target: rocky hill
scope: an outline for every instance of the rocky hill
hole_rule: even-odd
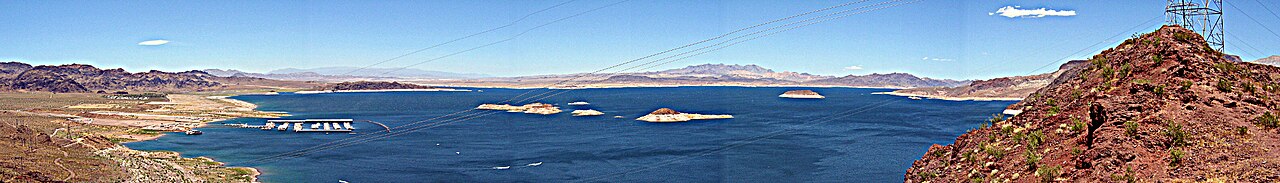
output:
[[[1003,99],[1021,99],[1048,85],[1056,78],[1067,71],[1083,65],[1087,65],[1087,61],[1081,60],[1074,60],[1063,64],[1056,72],[1035,75],[1006,77],[975,81],[967,85],[956,87],[943,87],[913,88],[894,91],[893,93],[899,95],[922,96],[945,99],[960,100]]]
[[[21,63],[10,62],[0,69],[0,73],[5,73],[7,77],[3,79],[4,86],[0,86],[0,91],[24,90],[29,91],[76,92],[90,92],[102,90],[112,91],[129,90],[149,90],[153,91],[176,90],[194,90],[219,86],[220,83],[206,79],[213,76],[200,71],[191,71],[176,73],[153,71],[137,73],[130,73],[118,68],[105,70],[88,65],[80,64],[73,64],[54,66],[32,66]]]
[[[1255,63],[1269,65],[1276,66],[1280,66],[1280,55],[1275,55],[1268,57],[1259,59],[1251,62]]]
[[[972,81],[960,81],[945,79],[941,80],[935,79],[918,77],[910,74],[902,73],[892,73],[888,74],[852,75],[842,77],[816,80],[805,82],[803,83],[814,85],[852,86],[861,87],[894,88],[908,88],[931,87],[954,87],[968,84]]]
[[[281,81],[249,77],[220,77],[203,71],[165,72],[153,70],[146,72],[131,73],[119,68],[113,69],[100,69],[90,65],[78,64],[33,66],[28,64],[16,62],[5,62],[0,64],[0,92],[7,91],[40,91],[72,93],[131,91],[189,92],[214,89],[219,90],[269,88],[310,88],[318,85],[313,83]]]
[[[960,182],[981,181],[1046,182],[1188,182],[1192,181],[1225,182],[1280,182],[1280,134],[1276,114],[1280,106],[1280,67],[1225,60],[1224,54],[1211,49],[1196,33],[1177,26],[1165,26],[1155,32],[1131,39],[1090,59],[1088,65],[1066,71],[1052,83],[1009,108],[1025,110],[1020,114],[1007,119],[996,118],[961,136],[951,145],[933,145],[906,173],[905,182]]]

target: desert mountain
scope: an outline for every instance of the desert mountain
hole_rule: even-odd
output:
[[[1087,65],[1087,61],[1081,60],[1074,60],[1063,64],[1056,72],[1035,75],[1006,77],[975,81],[967,85],[956,87],[938,87],[905,89],[894,91],[896,93],[909,95],[924,96],[952,99],[1021,99],[1050,84],[1053,80],[1067,71],[1083,65]]]
[[[16,62],[5,62],[0,64],[0,91],[42,91],[76,93],[103,91],[171,91],[176,92],[197,91],[211,89],[277,88],[309,88],[318,85],[309,83],[280,81],[259,78],[241,77],[221,77],[202,71],[166,72],[153,70],[146,72],[131,73],[119,68],[113,69],[100,69],[90,65],[78,64],[33,66],[28,64]]]
[[[402,69],[396,68],[368,68],[360,69],[356,67],[323,67],[319,68],[302,69],[289,68],[270,71],[265,74],[286,74],[309,73],[313,73],[321,75],[336,76],[366,77],[373,78],[393,78],[416,79],[453,79],[476,78],[491,77],[487,75],[471,73],[457,73],[451,72],[435,71],[407,68]]]
[[[806,85],[901,88],[954,86],[965,85],[970,81],[941,80],[917,77],[909,74],[898,73],[888,74],[874,74],[858,76],[851,75],[842,77],[815,75],[806,73],[788,72],[779,72],[756,65],[703,64],[661,71],[608,74],[583,74],[548,75],[498,78],[487,78],[467,80],[436,82],[439,84],[472,86],[477,85],[520,86],[537,86],[548,85],[573,78],[573,82],[557,86],[631,86],[658,85],[662,86],[681,85]]]
[[[932,87],[954,87],[964,85],[972,81],[958,81],[946,79],[942,80],[936,79],[918,77],[910,74],[902,73],[891,73],[889,74],[851,75],[836,78],[832,78],[809,81],[803,83],[815,85],[849,86],[864,87],[891,88],[909,88]]]
[[[996,118],[959,137],[952,145],[934,145],[906,172],[905,182],[968,182],[972,181],[1055,182],[1187,182],[1208,181],[1273,182],[1279,180],[1280,164],[1280,134],[1276,114],[1280,107],[1280,68],[1258,64],[1228,61],[1224,54],[1210,48],[1198,34],[1178,26],[1165,26],[1154,32],[1134,38],[1091,58],[1086,65],[1069,69],[1051,83],[1010,108],[1024,111],[1008,119]]]
[[[1280,66],[1280,55],[1275,55],[1268,57],[1259,59],[1251,62],[1255,63],[1269,65],[1276,66]]]

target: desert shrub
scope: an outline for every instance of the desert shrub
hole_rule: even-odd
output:
[[[1194,36],[1190,35],[1192,34],[1182,32],[1178,32],[1173,34],[1174,38],[1179,41],[1188,42],[1195,40]]]
[[[1074,155],[1079,155],[1083,153],[1083,151],[1077,147],[1073,147],[1071,150],[1071,154]]]
[[[983,152],[994,157],[995,159],[999,159],[1003,158],[1006,154],[1006,152],[1001,148],[997,146],[993,145],[982,145],[981,147]]]
[[[1041,130],[1037,130],[1030,133],[1026,136],[1026,142],[1028,146],[1029,149],[1036,149],[1042,144],[1044,139],[1044,135],[1042,131]]]
[[[1227,73],[1232,73],[1239,72],[1240,68],[1237,66],[1231,63],[1227,63],[1223,62],[1224,63],[1218,63],[1214,64],[1214,68]]]
[[[1146,84],[1150,83],[1150,81],[1145,79],[1136,79],[1132,81],[1133,83],[1138,84]]]
[[[1122,65],[1118,73],[1117,72],[1117,77],[1122,78],[1127,77],[1130,73],[1132,68],[1131,64],[1126,62],[1124,65]]]
[[[1255,125],[1259,126],[1260,127],[1268,129],[1280,127],[1280,118],[1270,112],[1267,112],[1262,115],[1258,117],[1255,118]]]
[[[1170,166],[1176,166],[1180,164],[1184,161],[1185,152],[1182,151],[1175,148],[1171,148],[1169,151],[1170,155]]]
[[[1226,92],[1232,92],[1234,85],[1232,82],[1224,78],[1220,78],[1216,86],[1219,91]]]
[[[1239,127],[1237,127],[1236,130],[1238,134],[1239,135],[1243,136],[1248,134],[1248,128],[1243,126]]]
[[[1004,114],[994,114],[993,113],[992,118],[991,117],[988,121],[991,127],[992,126],[996,126],[996,123],[1001,122],[1005,120]]]
[[[1056,106],[1051,106],[1049,107],[1048,108],[1048,116],[1058,115],[1057,114],[1057,113],[1061,113],[1062,109],[1058,109],[1060,108]]]
[[[1251,94],[1256,92],[1256,89],[1252,83],[1248,82],[1241,82],[1241,88],[1243,91]]]
[[[1180,89],[1184,91],[1186,91],[1190,90],[1193,85],[1193,82],[1191,81],[1183,81]]]
[[[1154,94],[1158,96],[1164,96],[1165,92],[1165,86],[1163,85],[1157,85],[1153,91]]]
[[[965,151],[965,152],[961,154],[962,160],[965,161],[971,161],[975,160],[974,156],[972,151]]]
[[[1106,58],[1096,57],[1090,60],[1090,61],[1095,68],[1099,68],[1109,67],[1108,65],[1108,61]]]
[[[1072,124],[1069,125],[1069,130],[1079,133],[1087,129],[1087,124],[1080,119],[1075,117],[1071,117]]]
[[[1155,65],[1159,65],[1162,64],[1163,60],[1162,56],[1160,55],[1153,55],[1152,54],[1151,59]]]
[[[1183,131],[1181,125],[1173,121],[1169,121],[1163,133],[1169,138],[1169,142],[1168,142],[1170,146],[1181,146],[1186,144],[1187,132]]]
[[[1035,150],[1028,148],[1024,154],[1025,161],[1024,162],[1028,169],[1036,169],[1037,167],[1038,162],[1042,159],[1042,156],[1036,153]]]
[[[1139,124],[1134,121],[1127,121],[1123,124],[1124,126],[1126,135],[1128,135],[1131,137],[1137,137],[1138,125]]]
[[[1048,166],[1039,169],[1036,171],[1036,175],[1041,178],[1041,182],[1052,182],[1054,178],[1055,178],[1059,175],[1061,166]]]

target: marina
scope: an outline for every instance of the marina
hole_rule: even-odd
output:
[[[350,124],[355,121],[352,119],[304,119],[302,120],[267,120],[266,124],[257,127],[263,130],[269,130],[274,129],[278,131],[288,131],[290,126],[292,126],[294,132],[352,132],[355,128]],[[247,125],[241,124],[235,126],[242,127],[256,127],[253,125]],[[232,124],[227,125],[231,126]]]

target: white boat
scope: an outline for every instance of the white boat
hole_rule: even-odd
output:
[[[535,162],[537,163],[532,163],[525,165],[528,166],[539,166],[543,164],[543,162]]]
[[[498,170],[504,170],[512,168],[509,166],[502,166],[500,167],[493,167],[493,169]]]
[[[348,129],[349,130],[354,130],[354,129],[351,124],[352,123],[343,123],[344,128]]]
[[[568,105],[577,106],[590,105],[590,103],[582,101],[580,101],[576,102],[568,103]]]
[[[917,96],[910,96],[907,98],[914,100],[922,100],[922,98]]]
[[[204,134],[201,131],[197,130],[192,129],[194,130],[190,130],[183,132],[187,135],[199,135]]]
[[[302,123],[293,123],[295,124],[293,128],[294,128],[295,131],[298,131],[296,130],[302,129]]]
[[[313,123],[310,127],[310,129],[318,129],[320,125],[321,124],[316,123],[314,125]]]
[[[329,124],[330,123],[321,123],[323,126],[323,130],[331,130],[331,128]]]
[[[332,127],[333,126],[335,130],[339,130],[343,128],[342,127],[339,123],[332,123]]]
[[[276,126],[274,122],[268,122],[260,129],[264,130],[268,130],[271,129],[271,128]]]
[[[283,131],[287,129],[288,127],[288,123],[282,123],[284,124],[280,124],[276,129],[280,131]]]

